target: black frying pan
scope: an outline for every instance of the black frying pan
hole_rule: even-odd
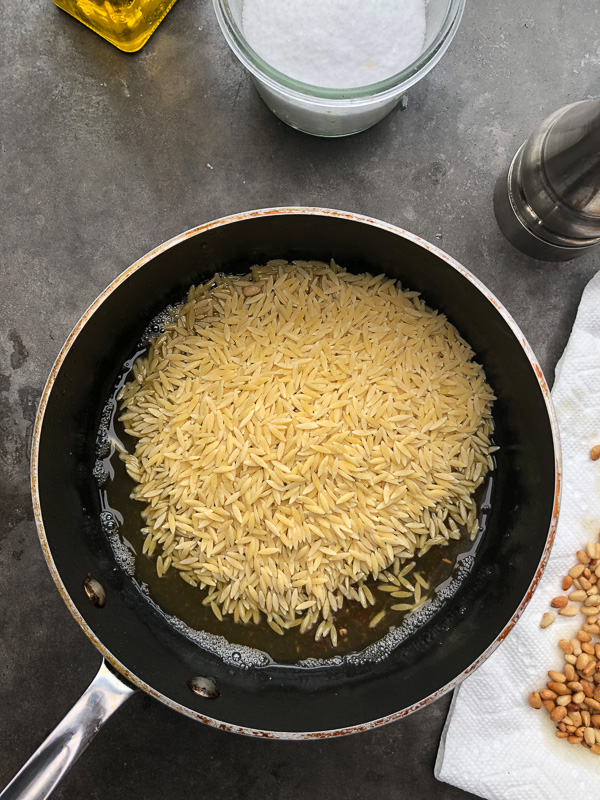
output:
[[[67,606],[107,661],[88,691],[1,797],[46,797],[104,720],[137,686],[183,714],[223,729],[265,737],[318,738],[363,730],[404,716],[448,691],[491,652],[513,626],[536,586],[548,556],[558,512],[559,484],[559,445],[546,382],[526,341],[507,311],[474,276],[437,248],[402,230],[365,217],[321,209],[291,208],[250,212],[212,222],[184,234],[157,248],[120,275],[83,315],[60,354],[44,391],[37,417],[32,457],[32,490],[39,536],[50,570]],[[179,301],[189,285],[211,277],[215,271],[245,272],[252,264],[283,257],[327,260],[332,257],[347,269],[386,273],[422,294],[429,305],[442,310],[474,349],[498,398],[494,408],[498,452],[494,495],[485,535],[477,551],[475,567],[459,590],[432,619],[379,662],[310,669],[276,666],[237,668],[202,649],[168,623],[118,565],[99,523],[98,493],[92,476],[95,439],[103,406],[122,364],[132,353],[146,325],[166,304]],[[103,608],[93,604],[83,586],[88,573],[101,584],[107,599]],[[34,777],[39,788],[30,793]]]

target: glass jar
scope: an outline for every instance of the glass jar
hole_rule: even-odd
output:
[[[242,12],[244,0],[213,0],[216,15],[225,38],[234,53],[251,74],[259,94],[268,106],[282,121],[303,132],[324,137],[340,137],[360,132],[376,124],[396,106],[406,91],[428,73],[444,54],[455,34],[464,10],[465,0],[426,0],[426,30],[424,47],[420,56],[404,70],[381,82],[350,89],[332,89],[315,86],[293,79],[271,66],[249,45],[242,31]]]
[[[55,4],[120,49],[127,52],[134,52],[142,48],[173,5],[176,0],[54,0]]]

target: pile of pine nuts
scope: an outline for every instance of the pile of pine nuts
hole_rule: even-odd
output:
[[[577,563],[562,580],[562,589],[566,594],[553,598],[551,605],[560,615],[574,617],[580,612],[587,618],[573,640],[561,639],[558,646],[563,651],[565,664],[562,671],[549,670],[546,688],[529,694],[529,704],[533,709],[545,708],[556,725],[556,736],[573,744],[580,744],[600,756],[600,624],[600,543],[587,543],[586,549],[577,552]],[[542,616],[541,627],[546,629],[556,618],[554,612],[548,612]]]

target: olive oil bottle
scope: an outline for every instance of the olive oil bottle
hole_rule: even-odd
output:
[[[176,0],[54,0],[55,4],[120,49],[127,52],[134,52],[143,47]]]

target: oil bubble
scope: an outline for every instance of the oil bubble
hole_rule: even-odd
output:
[[[126,540],[119,535],[119,524],[113,513],[104,510],[100,515],[101,528],[109,541],[118,565],[124,570],[127,575],[133,577],[135,573],[135,552],[133,548]]]
[[[109,476],[109,475],[102,461],[98,459],[95,463],[93,470],[93,476],[95,480],[98,487],[102,487],[106,482]]]
[[[109,536],[117,532],[119,527],[118,523],[113,514],[107,511],[103,511],[100,515],[101,526],[105,534]]]
[[[144,331],[139,342],[139,346],[145,348],[155,339],[165,331],[164,326],[175,318],[176,310],[176,306],[170,305],[154,317]]]
[[[199,647],[213,654],[219,658],[226,664],[243,669],[252,669],[268,667],[275,663],[265,652],[248,646],[237,644],[232,644],[222,636],[192,629],[176,617],[166,614],[150,599],[151,604],[168,620],[172,627],[192,641]]]

